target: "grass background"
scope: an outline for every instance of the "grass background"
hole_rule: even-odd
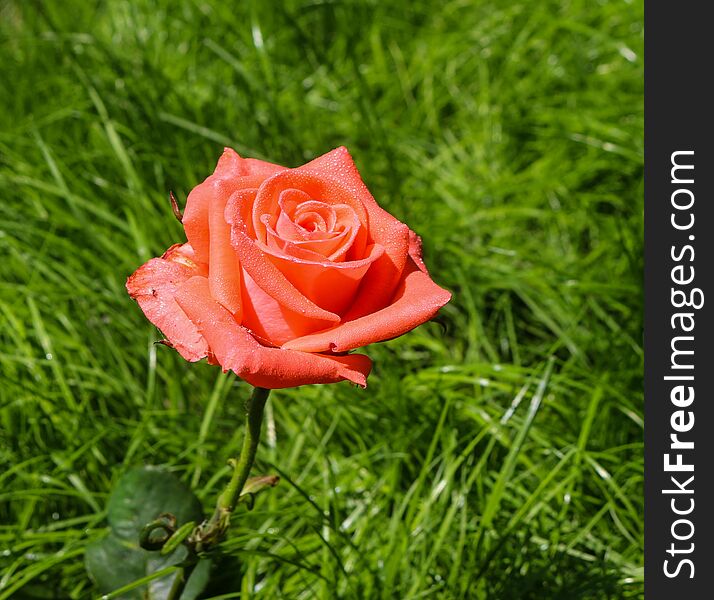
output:
[[[435,279],[455,294],[438,319],[395,341],[368,348],[376,367],[365,392],[346,384],[307,387],[273,393],[258,462],[264,472],[282,471],[284,480],[238,519],[225,549],[241,559],[234,598],[434,598],[561,599],[642,597],[643,528],[642,391],[642,7],[640,2],[524,0],[219,2],[151,0],[0,1],[0,20],[0,598],[91,598],[94,592],[82,566],[85,546],[105,533],[104,508],[114,481],[133,464],[167,464],[211,506],[240,440],[245,384],[205,364],[188,365],[169,349],[153,344],[160,336],[125,293],[124,280],[139,264],[184,238],[166,200],[169,188],[181,199],[211,171],[225,144],[244,154],[294,166],[341,144],[348,146],[377,201],[424,237],[426,261]]]

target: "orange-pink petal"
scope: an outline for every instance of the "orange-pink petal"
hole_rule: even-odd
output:
[[[384,247],[384,254],[370,269],[363,281],[362,287],[352,308],[345,318],[352,319],[369,314],[384,307],[393,295],[400,276],[405,267],[409,242],[409,228],[379,206],[365,185],[347,149],[340,147],[298,168],[297,170],[312,173],[338,181],[353,197],[357,198],[367,211],[369,222],[369,231],[372,241]]]
[[[187,237],[201,262],[208,262],[210,249],[210,231],[209,216],[211,199],[216,197],[226,199],[237,190],[245,188],[257,188],[265,179],[281,171],[284,167],[255,159],[243,159],[236,152],[229,148],[225,148],[213,174],[192,190],[188,196],[183,218],[183,222]]]
[[[333,262],[315,253],[306,250],[302,252],[311,254],[307,259],[272,249],[258,242],[257,247],[263,252],[266,259],[270,261],[300,293],[318,306],[335,314],[343,314],[354,301],[355,295],[365,275],[383,254],[384,249],[376,244],[367,249],[366,256],[360,260],[340,262]]]
[[[191,320],[185,314],[175,300],[175,292],[179,286],[192,277],[206,274],[205,266],[196,263],[194,254],[189,244],[177,245],[173,246],[160,258],[151,259],[128,278],[126,285],[129,295],[137,301],[147,318],[162,331],[172,346],[188,361],[197,361],[205,357],[208,351],[207,343]]]
[[[347,379],[364,387],[372,364],[368,357],[361,355],[331,355],[306,353],[263,346],[235,321],[230,312],[212,298],[207,279],[200,277],[194,277],[183,283],[177,291],[177,302],[207,342],[214,359],[225,371],[231,370],[252,385],[272,389],[319,383],[332,383]]]
[[[333,178],[325,177],[318,173],[301,171],[301,169],[288,169],[274,175],[268,179],[261,185],[253,206],[252,217],[252,223],[256,233],[256,238],[264,243],[267,239],[266,227],[263,219],[264,215],[274,216],[279,212],[281,194],[289,190],[297,190],[313,200],[328,204],[345,204],[351,207],[364,228],[368,226],[368,217],[365,208],[358,199],[343,185]]]
[[[226,222],[224,214],[228,196],[221,194],[215,194],[209,200],[209,283],[212,296],[234,315],[239,322],[242,317],[241,288],[241,270],[238,257],[231,243],[230,225]]]
[[[342,352],[361,347],[374,342],[395,338],[411,330],[432,318],[451,298],[451,294],[434,283],[427,274],[420,269],[413,259],[409,258],[409,262],[390,305],[372,314],[343,323],[331,329],[295,339],[283,344],[282,348],[311,352],[322,352],[327,351]]]
[[[329,326],[339,322],[340,316],[320,307],[300,293],[295,287],[266,256],[257,246],[249,231],[250,224],[244,219],[246,212],[251,210],[253,199],[246,189],[244,192],[234,194],[229,200],[225,210],[225,218],[231,227],[231,242],[244,269],[261,289],[287,309],[288,314],[295,313],[305,318],[314,319],[316,328]]]
[[[265,292],[256,284],[248,273],[243,271],[242,275],[243,283],[242,295],[243,315],[242,325],[257,339],[265,345],[278,347],[289,340],[318,331],[324,327],[324,322],[306,318],[302,315],[289,310]]]

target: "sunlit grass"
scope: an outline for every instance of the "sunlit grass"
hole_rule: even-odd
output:
[[[124,292],[124,278],[145,260],[184,238],[166,197],[171,188],[180,199],[211,171],[223,146],[293,167],[340,144],[348,146],[377,201],[423,236],[427,263],[435,280],[455,294],[437,320],[396,341],[368,349],[376,364],[366,392],[344,384],[276,392],[271,401],[258,467],[284,476],[280,486],[261,497],[252,512],[241,514],[225,549],[242,559],[234,588],[245,598],[637,598],[642,596],[642,13],[638,2],[322,2],[228,3],[191,1],[0,2],[0,583],[0,598],[91,598],[82,555],[87,544],[104,533],[103,510],[112,484],[131,464],[169,464],[210,506],[222,483],[214,475],[238,447],[246,385],[206,364],[188,365],[169,349],[152,344],[159,336]]]

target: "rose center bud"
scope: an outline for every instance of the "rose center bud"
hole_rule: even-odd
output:
[[[343,262],[355,239],[360,230],[361,225],[353,208],[345,204],[334,204],[312,198],[302,190],[290,189],[281,192],[278,199],[277,214],[263,214],[260,219],[266,228],[266,243],[268,248],[285,256],[312,262]]]
[[[295,223],[304,229],[309,232],[327,232],[327,226],[323,217],[319,214],[315,212],[309,212],[295,219]]]

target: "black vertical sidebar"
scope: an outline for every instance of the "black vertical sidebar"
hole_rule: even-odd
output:
[[[714,34],[710,23],[710,6],[705,2],[664,2],[651,0],[645,7],[645,494],[645,596],[647,600],[678,598],[702,600],[714,597],[714,498],[711,481],[714,477],[714,329],[711,321],[714,310],[714,237],[712,213],[714,168],[712,131]]]

